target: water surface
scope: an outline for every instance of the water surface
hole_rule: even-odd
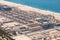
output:
[[[26,5],[37,8],[41,9],[46,10],[52,11],[60,13],[60,0],[6,0],[8,1],[20,4]]]

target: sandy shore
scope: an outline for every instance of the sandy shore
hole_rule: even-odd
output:
[[[28,11],[34,11],[40,13],[47,15],[50,14],[55,16],[56,18],[56,19],[60,20],[60,13],[58,13],[47,11],[34,8],[24,5],[14,3],[6,1],[0,1],[0,3],[6,5],[14,7],[17,7],[23,10]]]
[[[5,0],[0,0],[0,1],[4,1]]]

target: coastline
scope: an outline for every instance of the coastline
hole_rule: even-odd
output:
[[[0,1],[4,1],[5,0],[0,0]]]
[[[1,0],[0,3],[4,5],[7,5],[13,7],[18,7],[20,9],[27,11],[32,11],[37,12],[42,14],[49,15],[47,14],[53,15],[57,18],[56,19],[60,20],[60,13],[57,13],[46,10],[43,10],[35,8],[28,6],[20,4],[12,3],[14,2],[5,1]]]

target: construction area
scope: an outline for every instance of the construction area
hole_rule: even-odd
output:
[[[19,9],[16,7],[12,7],[5,5],[0,4],[0,40],[60,40],[60,20],[56,19],[55,18],[53,15],[46,15],[39,13],[31,11],[26,11]]]

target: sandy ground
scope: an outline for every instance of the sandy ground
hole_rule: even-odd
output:
[[[0,1],[4,1],[5,0],[0,0]]]
[[[30,40],[32,39],[28,37],[23,35],[17,35],[19,36],[14,37],[16,36],[12,37],[16,40]]]
[[[24,5],[14,3],[6,1],[0,1],[0,3],[6,5],[14,7],[17,7],[23,10],[28,11],[34,11],[40,13],[47,15],[50,14],[55,16],[56,18],[56,19],[60,20],[60,13],[58,13],[47,11],[34,8]]]

